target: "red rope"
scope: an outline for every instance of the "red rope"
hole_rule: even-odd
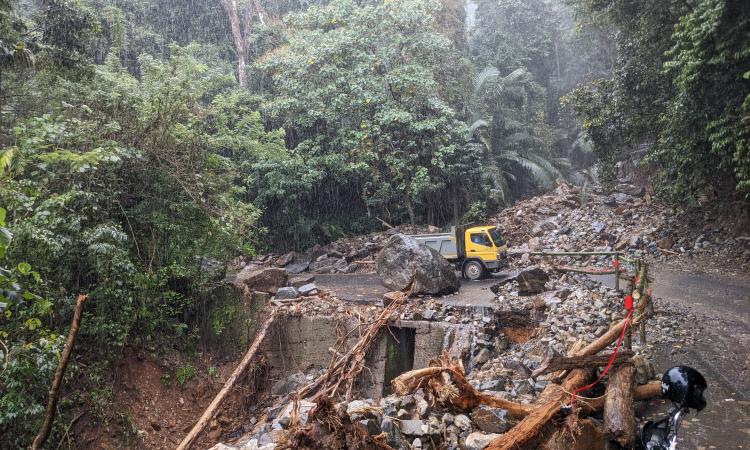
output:
[[[575,403],[578,393],[590,389],[598,384],[608,372],[612,366],[616,358],[633,314],[634,310],[632,302],[632,296],[629,303],[627,299],[630,295],[626,296],[626,305],[629,306],[625,324],[622,330],[614,351],[607,365],[604,370],[594,382],[586,386],[575,389],[571,395],[570,406],[572,407]]]

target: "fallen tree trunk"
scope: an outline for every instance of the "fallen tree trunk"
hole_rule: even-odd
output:
[[[531,373],[531,378],[535,379],[539,376],[548,373],[563,370],[567,370],[581,368],[596,368],[608,365],[612,353],[599,355],[589,355],[566,357],[559,356],[549,358],[542,362],[538,368]],[[614,365],[619,365],[630,362],[628,361],[635,353],[631,351],[620,351],[613,362]]]
[[[635,368],[631,366],[622,366],[612,370],[609,375],[609,382],[606,389],[604,411],[604,424],[605,432],[610,439],[615,441],[627,449],[635,441],[635,420],[633,412],[633,396],[632,387]]]
[[[51,388],[49,392],[49,396],[45,420],[42,427],[32,443],[30,448],[33,450],[38,450],[46,440],[51,430],[57,408],[59,390],[68,363],[70,358],[75,340],[79,329],[84,305],[88,297],[85,295],[78,295],[75,309],[68,337],[55,374]]]
[[[190,448],[197,437],[203,430],[213,417],[222,401],[234,386],[244,373],[258,350],[270,326],[274,321],[278,312],[277,308],[272,308],[269,315],[259,330],[250,347],[225,384],[206,409],[197,422],[177,448],[177,450],[186,450]]]

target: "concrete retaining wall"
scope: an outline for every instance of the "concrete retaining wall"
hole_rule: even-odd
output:
[[[332,355],[328,348],[336,348],[337,336],[346,334],[359,323],[353,319],[340,320],[325,316],[280,318],[269,332],[263,345],[269,360],[271,383],[300,371],[308,373],[316,369],[325,369],[331,363]],[[453,345],[452,339],[446,339],[446,335],[457,336],[462,334],[456,332],[462,326],[438,322],[414,321],[402,321],[397,326],[415,329],[413,356],[413,368],[426,367],[431,359],[441,354],[445,344]],[[362,396],[378,399],[382,396],[387,358],[386,351],[388,330],[384,328],[366,356],[366,367],[357,383],[357,388]],[[358,340],[358,334],[355,330],[347,340],[348,348]]]

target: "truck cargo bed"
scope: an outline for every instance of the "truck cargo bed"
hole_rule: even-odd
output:
[[[421,244],[423,244],[436,250],[445,258],[449,260],[454,260],[458,258],[458,254],[454,235],[450,233],[441,233],[437,234],[432,234],[412,235],[411,237]]]

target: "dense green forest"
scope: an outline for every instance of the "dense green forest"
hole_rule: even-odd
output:
[[[375,229],[379,222],[445,225],[484,218],[516,199],[552,188],[557,178],[612,186],[618,161],[634,161],[655,178],[655,191],[665,201],[690,204],[704,198],[743,198],[750,189],[750,2],[739,0],[475,0],[0,0],[0,409],[0,447],[27,447],[42,420],[48,389],[78,292],[90,294],[77,352],[81,355],[70,368],[60,414],[84,407],[102,421],[113,420],[107,365],[128,345],[180,350],[195,344],[203,292],[218,280],[213,269],[241,255],[296,249]],[[59,420],[51,440],[58,443],[66,420]]]

